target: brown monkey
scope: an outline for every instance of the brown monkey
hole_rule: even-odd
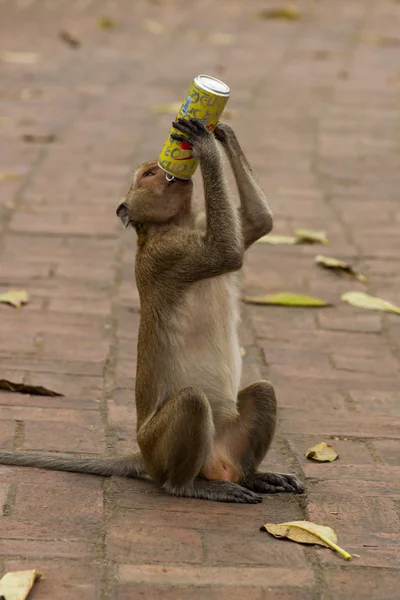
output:
[[[268,451],[275,431],[277,406],[273,387],[268,381],[258,381],[240,391],[241,357],[237,331],[239,319],[237,272],[242,266],[244,251],[254,242],[272,229],[272,217],[262,190],[256,182],[233,131],[228,125],[218,124],[214,135],[208,132],[199,120],[179,120],[173,124],[178,133],[171,135],[176,140],[188,140],[200,164],[204,183],[206,214],[197,218],[192,209],[192,181],[174,180],[169,182],[155,161],[139,167],[126,200],[116,209],[125,226],[133,225],[138,235],[138,250],[136,260],[136,277],[141,303],[136,386],[137,434],[141,454],[121,459],[83,459],[16,452],[0,452],[0,463],[41,467],[98,474],[153,478],[168,494],[239,503],[259,503],[262,499],[258,493],[294,492],[303,493],[303,487],[293,475],[257,472],[257,468]],[[219,148],[216,139],[220,141],[231,164],[240,196],[240,210],[231,202],[224,175]]]

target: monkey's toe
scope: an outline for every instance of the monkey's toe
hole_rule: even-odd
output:
[[[294,475],[275,473],[255,473],[248,476],[242,483],[243,486],[255,492],[272,494],[279,493],[290,493],[301,494],[304,492],[304,488]]]

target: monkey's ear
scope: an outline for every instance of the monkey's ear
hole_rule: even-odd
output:
[[[129,227],[130,222],[130,218],[128,205],[124,202],[122,202],[118,207],[116,211],[117,216],[120,217],[121,220],[125,228]]]

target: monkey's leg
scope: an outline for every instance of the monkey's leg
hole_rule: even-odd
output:
[[[182,389],[174,396],[146,423],[138,431],[138,442],[150,474],[167,493],[177,496],[199,498],[217,501],[243,503],[257,503],[263,500],[258,495],[247,489],[228,481],[209,481],[200,477],[201,470],[212,452],[214,429],[212,413],[207,397],[200,389],[187,387]]]
[[[303,487],[294,475],[277,473],[260,473],[255,471],[267,453],[274,436],[277,417],[277,405],[274,387],[267,381],[260,380],[253,383],[239,392],[238,399],[239,421],[235,426],[235,430],[229,433],[229,441],[230,451],[241,464],[243,476],[240,482],[242,486],[259,493],[270,493],[285,492],[300,493],[304,491]]]

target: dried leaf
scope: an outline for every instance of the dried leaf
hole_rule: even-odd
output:
[[[267,305],[280,305],[287,306],[310,307],[316,307],[327,306],[330,304],[325,301],[320,299],[305,295],[287,292],[279,293],[261,296],[244,296],[243,301],[250,304]]]
[[[240,349],[241,356],[244,357],[246,355],[246,351],[244,347],[241,346]]]
[[[97,21],[97,27],[101,29],[106,30],[114,29],[115,27],[115,22],[111,19],[107,17],[100,17]]]
[[[166,29],[165,25],[162,23],[157,21],[151,20],[145,20],[143,23],[143,28],[147,31],[155,35],[160,35],[164,33]]]
[[[208,41],[210,44],[219,45],[231,45],[235,43],[236,39],[237,38],[233,35],[228,33],[218,32],[211,32],[208,37]]]
[[[372,296],[363,292],[356,291],[352,292],[348,292],[342,295],[341,299],[346,302],[353,306],[370,310],[376,310],[395,313],[400,315],[400,308],[396,306],[389,302],[377,297]]]
[[[360,281],[364,283],[367,283],[367,278],[363,275],[355,271],[352,265],[338,259],[321,255],[317,255],[315,258],[315,262],[319,265],[326,268],[331,269],[338,273],[347,273],[353,276]]]
[[[24,394],[44,396],[55,397],[60,397],[64,396],[63,394],[50,390],[42,386],[30,385],[21,383],[17,383],[2,379],[0,379],[0,389],[5,390],[11,392]]]
[[[179,112],[181,108],[182,104],[182,102],[170,102],[172,103],[167,103],[163,104],[155,105],[151,108],[152,112],[156,114],[170,114],[177,115]]]
[[[3,180],[16,180],[20,178],[22,174],[18,173],[0,173],[0,181]]]
[[[22,305],[27,303],[29,299],[28,292],[21,290],[14,290],[0,294],[0,303],[8,304],[16,308],[20,308]]]
[[[24,600],[28,597],[29,593],[37,579],[41,578],[42,574],[38,571],[33,569],[31,570],[8,572],[0,579],[0,596],[4,597],[7,600]]]
[[[266,531],[278,538],[287,538],[298,543],[311,544],[316,544],[331,548],[335,550],[347,560],[351,559],[351,555],[337,545],[337,537],[333,529],[329,527],[318,525],[308,521],[293,521],[285,523],[277,524],[266,523],[261,529]]]
[[[258,18],[262,19],[271,20],[280,20],[295,21],[301,19],[301,14],[299,10],[296,6],[292,5],[288,5],[286,6],[280,7],[262,10],[257,14]]]
[[[322,442],[315,445],[306,451],[305,455],[307,459],[308,458],[321,462],[332,462],[337,459],[339,455],[337,454],[332,445]]]
[[[33,143],[51,143],[55,141],[56,141],[56,136],[53,134],[23,134],[22,137],[23,141]]]
[[[39,53],[23,52],[16,52],[2,51],[0,54],[0,61],[6,62],[26,64],[32,64],[38,62],[39,58]]]
[[[294,232],[296,239],[296,244],[309,243],[320,243],[326,245],[329,243],[326,237],[326,233],[322,231],[317,231],[301,228],[297,228]]]
[[[74,36],[67,31],[63,30],[59,32],[59,39],[64,42],[68,45],[73,48],[78,48],[81,44],[81,42]]]
[[[266,234],[268,235],[264,236],[258,240],[257,239],[257,243],[266,243],[274,245],[292,245],[296,244],[296,238],[292,236]]]

